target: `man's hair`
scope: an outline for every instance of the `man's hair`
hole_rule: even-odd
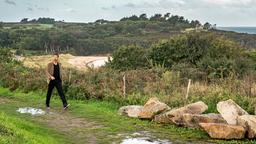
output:
[[[57,55],[59,58],[59,54],[60,53],[56,52],[52,55]]]

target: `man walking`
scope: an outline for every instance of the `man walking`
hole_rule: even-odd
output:
[[[48,85],[48,90],[46,100],[46,106],[48,111],[50,108],[49,103],[50,105],[50,100],[52,93],[54,87],[56,87],[59,95],[62,101],[63,105],[63,109],[66,110],[69,106],[69,104],[68,104],[62,89],[62,70],[61,63],[59,61],[59,55],[58,53],[54,53],[54,57],[52,62],[48,63],[46,70],[47,79]]]

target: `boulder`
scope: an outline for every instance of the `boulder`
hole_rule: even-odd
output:
[[[245,137],[246,130],[241,126],[232,125],[216,123],[199,123],[200,127],[208,133],[211,138],[222,139],[230,140],[231,139],[241,139]]]
[[[173,109],[162,114],[155,116],[154,121],[158,122],[159,123],[174,123],[178,125],[182,125],[182,115],[187,113],[192,114],[201,114],[206,110],[208,109],[208,106],[204,103],[202,101],[198,101],[200,102],[193,103],[180,108]]]
[[[119,108],[118,112],[120,115],[136,118],[138,118],[138,116],[141,111],[143,107],[144,106],[135,105],[131,105],[129,106],[124,106],[120,108]]]
[[[238,119],[238,125],[242,126],[246,129],[248,133],[247,132],[247,137],[253,139],[251,138],[256,138],[256,116],[254,115],[242,115],[244,116],[239,116]]]
[[[154,121],[158,123],[167,124],[173,124],[172,119],[168,117],[167,112],[164,113],[156,115],[155,116],[153,120]]]
[[[227,122],[229,124],[233,125],[237,125],[237,120],[238,116],[249,114],[244,110],[237,104],[234,101],[230,99],[226,101],[222,101],[217,104],[217,109],[218,111]]]
[[[184,126],[194,128],[200,128],[199,123],[227,123],[220,114],[217,114],[211,113],[209,114],[183,114],[182,117],[182,122]]]
[[[155,98],[150,98],[143,107],[140,113],[139,114],[139,118],[146,119],[153,119],[154,116],[165,111],[169,109],[169,106],[164,103],[161,102],[157,99],[159,98],[153,97]]]

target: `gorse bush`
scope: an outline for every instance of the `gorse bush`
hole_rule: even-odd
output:
[[[252,70],[253,66],[253,61],[243,48],[236,43],[223,37],[218,37],[214,34],[204,33],[193,33],[184,35],[174,36],[167,40],[163,40],[156,44],[152,45],[150,49],[145,49],[138,47],[133,46],[129,47],[121,47],[113,53],[113,60],[110,64],[113,68],[121,70],[129,70],[142,68],[143,69],[147,69],[153,66],[161,66],[170,70],[180,71],[184,76],[189,76],[193,75],[199,78],[205,77],[205,79],[222,78],[227,77],[232,74],[242,76]]]
[[[115,69],[126,70],[136,69],[140,68],[144,68],[149,67],[149,62],[147,58],[147,50],[144,48],[138,46],[132,45],[134,46],[127,46],[129,47],[123,46],[121,47],[115,51],[114,51],[113,55],[113,59],[110,63],[111,67]]]
[[[4,64],[2,63],[8,63],[12,61],[12,55],[11,51],[7,48],[1,48],[0,46],[0,63]]]
[[[229,76],[232,73],[242,75],[252,68],[252,61],[247,55],[244,50],[238,44],[223,37],[217,37],[211,34],[197,33],[193,34],[190,34],[178,36],[169,39],[153,46],[150,55],[150,57],[155,64],[162,64],[168,68],[177,68],[177,65],[185,64],[187,69],[188,67],[200,70],[201,72],[206,73],[208,77],[213,78],[221,78]]]

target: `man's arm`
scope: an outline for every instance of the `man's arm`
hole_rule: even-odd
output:
[[[65,74],[67,74],[63,66],[62,67],[62,63],[60,63],[60,67],[62,79],[63,82],[63,78],[65,80],[64,78],[68,75]]]
[[[54,79],[54,77],[49,73],[50,63],[49,63],[46,68],[45,71],[48,78],[48,79],[52,80],[50,79]]]

